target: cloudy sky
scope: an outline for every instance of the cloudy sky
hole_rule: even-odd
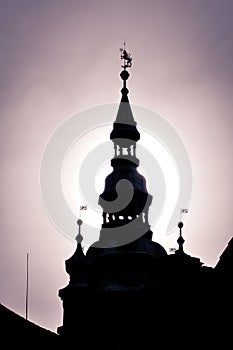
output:
[[[30,294],[29,319],[54,331],[62,322],[62,306],[57,294],[58,289],[66,285],[69,279],[64,270],[64,262],[74,251],[75,243],[60,234],[48,218],[41,201],[39,179],[41,159],[46,145],[54,131],[69,117],[92,106],[119,102],[121,88],[119,50],[125,36],[128,47],[134,58],[130,82],[130,99],[132,103],[157,111],[174,127],[184,143],[192,163],[193,179],[193,193],[188,215],[185,220],[185,249],[187,253],[199,257],[207,266],[214,266],[232,235],[233,167],[232,153],[233,145],[232,93],[233,89],[233,4],[231,0],[163,0],[125,1],[31,0],[1,0],[0,5],[0,119],[1,166],[0,181],[1,202],[0,287],[0,302],[23,316],[25,307],[25,277],[26,253],[30,252]],[[116,117],[110,116],[110,121]]]

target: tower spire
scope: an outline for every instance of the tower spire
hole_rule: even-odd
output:
[[[114,124],[113,130],[111,133],[110,138],[114,143],[114,139],[130,139],[136,142],[140,139],[140,135],[136,127],[136,123],[134,119],[128,97],[129,90],[126,86],[126,82],[130,76],[130,75],[127,69],[132,66],[132,59],[131,54],[126,51],[125,46],[125,41],[124,44],[124,49],[122,48],[120,49],[121,53],[121,58],[123,61],[123,65],[121,66],[123,69],[120,74],[120,76],[123,81],[123,86],[121,90],[122,95],[115,123]]]
[[[122,66],[123,70],[121,71],[120,76],[123,81],[123,86],[121,90],[122,96],[117,115],[110,137],[114,144],[115,155],[111,162],[113,169],[112,173],[108,175],[105,181],[105,187],[104,191],[99,198],[99,203],[103,210],[103,223],[100,236],[104,235],[107,229],[120,227],[130,223],[132,220],[131,230],[149,232],[148,237],[150,240],[152,237],[148,220],[148,211],[153,197],[147,191],[145,178],[137,171],[139,161],[136,156],[136,144],[140,137],[140,133],[138,132],[129,101],[128,96],[129,91],[126,86],[126,82],[130,75],[128,70],[132,65],[132,59],[131,55],[126,49],[126,45],[124,41],[124,48],[120,49],[123,62]],[[117,191],[117,184],[126,179],[132,186],[120,184],[124,189],[122,197],[131,199],[126,206],[120,206],[112,210],[111,206],[111,202],[116,200],[118,196]],[[133,187],[133,196],[132,190]]]

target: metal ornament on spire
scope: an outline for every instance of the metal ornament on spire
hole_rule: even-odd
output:
[[[177,249],[175,253],[178,254],[184,254],[183,247],[183,245],[185,241],[182,235],[183,222],[180,221],[178,224],[178,227],[180,231],[179,238],[178,236],[177,242],[179,246],[178,251]]]
[[[82,235],[81,234],[81,226],[83,222],[80,218],[77,220],[77,223],[79,227],[79,231],[77,236],[76,237],[77,244],[78,242],[80,245],[83,239]]]
[[[130,53],[126,51],[126,44],[124,40],[124,48],[121,48],[120,50],[121,54],[121,58],[123,61],[124,62],[122,66],[121,67],[125,70],[130,67],[132,66],[132,57]]]

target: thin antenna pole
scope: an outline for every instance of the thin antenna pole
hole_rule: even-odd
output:
[[[27,253],[26,268],[26,306],[25,304],[26,310],[25,309],[26,313],[25,311],[26,316],[26,320],[28,320],[28,296],[29,292],[28,294],[29,280],[29,253]]]
[[[126,46],[126,39],[124,37],[124,52],[125,54]],[[125,57],[124,59],[124,70],[125,68]]]

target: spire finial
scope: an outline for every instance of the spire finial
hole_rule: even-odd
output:
[[[128,68],[132,66],[132,58],[130,53],[126,51],[126,42],[124,38],[124,48],[121,48],[120,50],[121,54],[121,58],[123,61],[123,65],[121,66],[123,69],[123,70],[120,75],[122,80],[123,80],[123,87],[121,91],[124,100],[127,100],[128,89],[126,87],[126,82],[130,75],[126,68]]]
[[[83,239],[82,235],[81,234],[81,227],[82,223],[83,223],[81,219],[79,219],[78,218],[77,223],[79,227],[79,231],[77,237],[76,235],[76,240],[78,244],[82,244],[81,243]]]
[[[183,247],[183,245],[185,241],[183,237],[182,238],[182,234],[183,222],[180,221],[178,224],[178,227],[180,231],[179,238],[177,240],[178,246],[179,244],[179,249],[177,250],[176,251],[177,254],[184,254]]]

